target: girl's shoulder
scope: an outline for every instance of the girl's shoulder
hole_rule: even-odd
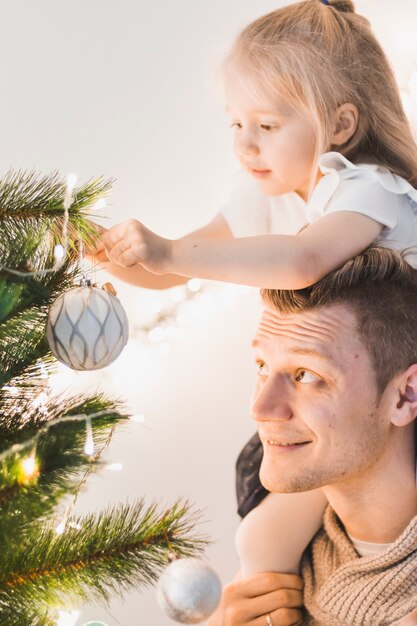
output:
[[[324,176],[329,175],[335,177],[341,184],[345,181],[357,181],[355,185],[359,185],[363,192],[366,192],[368,182],[370,191],[374,190],[376,186],[380,186],[387,192],[399,195],[407,195],[413,202],[417,203],[417,190],[406,180],[400,176],[391,172],[387,167],[372,163],[353,163],[341,154],[337,152],[327,152],[320,157],[319,162],[319,168]]]

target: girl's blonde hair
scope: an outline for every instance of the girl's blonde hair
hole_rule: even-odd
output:
[[[403,109],[398,88],[391,67],[366,18],[355,13],[352,0],[330,0],[327,5],[319,0],[306,0],[279,9],[252,22],[238,36],[224,64],[225,79],[240,77],[252,95],[258,95],[273,102],[279,96],[311,120],[317,138],[316,157],[328,150],[336,150],[354,162],[378,163],[385,166],[417,187],[417,147],[408,121]],[[334,111],[343,103],[353,103],[359,111],[358,129],[345,144],[336,146],[331,144]]]

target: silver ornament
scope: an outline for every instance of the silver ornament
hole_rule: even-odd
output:
[[[52,303],[49,312],[46,331],[49,346],[57,359],[74,370],[96,370],[108,366],[119,356],[128,339],[128,322],[126,314],[118,298],[104,290],[94,287],[87,281],[80,286],[62,294]]]
[[[216,609],[220,601],[222,587],[220,579],[212,567],[202,560],[195,558],[176,559],[169,564],[159,579],[157,590],[157,596],[159,605],[171,619],[184,624],[197,624],[206,620]]]

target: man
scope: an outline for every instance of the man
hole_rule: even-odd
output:
[[[302,623],[324,626],[372,626],[417,624],[417,512],[415,419],[417,415],[417,272],[398,254],[385,248],[371,248],[307,289],[296,291],[263,290],[262,296],[266,305],[255,338],[255,354],[260,370],[254,394],[252,410],[264,451],[260,474],[262,484],[272,492],[292,493],[322,488],[329,503],[322,527],[304,554],[301,571],[304,584],[304,618],[302,612],[301,580],[296,576],[273,573],[260,574],[243,581],[238,580],[225,588],[220,608],[209,622],[210,626],[285,626]]]

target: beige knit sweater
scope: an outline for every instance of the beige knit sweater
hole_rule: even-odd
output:
[[[333,510],[329,506],[325,513],[323,526],[314,539],[304,556],[302,564],[302,573],[304,580],[304,603],[309,615],[304,624],[319,626],[390,626],[417,607],[417,515],[411,522],[396,542],[379,554],[360,558],[345,532],[343,526]]]

